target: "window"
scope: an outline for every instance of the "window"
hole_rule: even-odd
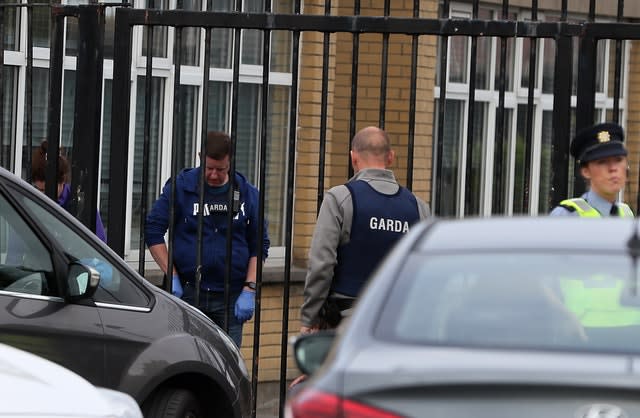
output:
[[[159,189],[164,184],[160,184],[161,164],[163,158],[161,141],[163,133],[164,93],[165,78],[152,77],[150,97],[146,99],[145,83],[145,77],[139,76],[137,85],[135,121],[136,120],[134,157],[132,169],[132,192],[131,249],[139,249],[140,239],[140,232],[143,227],[144,221],[141,217],[141,205],[144,198],[147,209],[151,208]],[[146,100],[148,100],[150,108],[149,137],[148,150],[144,151],[145,130],[144,121]],[[146,196],[142,196],[143,186],[143,165],[148,163],[148,179]]]
[[[2,106],[2,145],[0,153],[0,165],[10,170],[14,170],[14,165],[16,149],[16,119],[18,84],[18,73],[19,67],[15,66],[3,66],[3,71],[4,75],[1,81],[3,83],[2,88],[4,92]]]
[[[137,76],[135,83],[136,126],[135,130],[136,144],[132,180],[134,184],[131,209],[130,259],[135,259],[140,246],[141,212],[141,199],[145,199],[149,210],[171,173],[171,156],[173,141],[179,141],[178,168],[200,165],[198,155],[201,145],[201,117],[207,117],[207,129],[230,132],[233,119],[232,110],[235,106],[243,111],[237,112],[235,169],[246,176],[253,185],[259,186],[261,165],[266,163],[266,214],[272,246],[284,245],[284,237],[286,164],[282,164],[287,151],[289,116],[284,106],[288,106],[291,81],[290,69],[291,34],[287,32],[274,33],[271,42],[271,65],[268,119],[263,122],[262,50],[264,39],[262,32],[255,30],[242,30],[240,42],[240,82],[237,88],[237,104],[233,103],[234,94],[232,82],[235,30],[214,29],[212,33],[208,107],[202,115],[202,81],[203,57],[199,45],[204,45],[205,29],[185,28],[182,32],[183,43],[180,94],[182,107],[179,118],[178,137],[174,138],[172,107],[174,103],[172,83],[174,28],[159,29],[154,31],[154,79],[152,83],[151,138],[149,153],[143,157],[141,153],[144,130],[143,119],[144,111],[146,60],[142,57],[135,58]],[[217,2],[180,1],[176,3],[164,1],[148,3],[154,7],[169,8],[176,7],[189,10],[234,11],[235,3],[229,0]],[[143,158],[149,162],[150,172],[147,196],[141,196],[141,170]],[[243,10],[249,12],[263,12],[267,6],[263,0],[243,1]],[[269,144],[265,162],[260,159],[260,140],[264,129],[267,133]],[[270,7],[282,13],[291,12],[292,1],[279,1]],[[146,55],[146,37],[148,33],[145,28],[137,42],[142,55]],[[105,118],[110,116],[110,109],[105,109]],[[156,32],[162,34],[156,40]]]
[[[100,285],[93,297],[95,301],[108,303],[137,306],[147,306],[150,300],[143,291],[124,275],[120,271],[116,265],[112,264],[110,260],[88,242],[87,238],[64,223],[56,213],[32,200],[24,195],[16,193],[17,197],[22,205],[32,213],[32,217],[42,228],[46,229],[54,240],[54,244],[63,250],[69,262],[78,261],[97,270],[100,274]],[[41,262],[49,259],[49,254],[45,253],[40,255]]]
[[[140,247],[141,204],[144,200],[148,207],[155,201],[162,186],[171,174],[172,146],[174,140],[179,140],[178,168],[198,165],[203,117],[208,118],[208,129],[231,130],[232,110],[235,106],[243,111],[238,113],[236,169],[246,175],[253,184],[259,187],[261,166],[266,170],[266,209],[272,246],[284,246],[285,204],[290,102],[292,35],[289,31],[272,31],[270,45],[271,61],[267,119],[262,120],[263,104],[262,68],[264,36],[260,30],[242,30],[240,40],[240,82],[237,92],[238,103],[234,104],[232,82],[235,45],[235,29],[213,29],[211,38],[208,109],[202,110],[205,29],[189,27],[182,28],[181,79],[175,94],[173,88],[175,27],[154,27],[151,51],[147,50],[148,27],[135,27],[133,34],[133,65],[131,110],[136,119],[130,134],[129,165],[129,182],[133,191],[126,196],[128,208],[126,221],[129,237],[124,249],[128,260],[137,261]],[[34,54],[33,83],[31,87],[33,108],[31,126],[27,127],[26,112],[18,111],[26,106],[27,89],[21,83],[26,74],[26,15],[27,7],[5,8],[4,19],[5,64],[3,77],[2,144],[0,151],[0,165],[27,178],[30,170],[26,163],[31,151],[26,148],[26,132],[31,129],[34,148],[48,135],[48,119],[50,8],[45,6],[32,7]],[[112,81],[115,7],[105,7],[105,52],[99,198],[98,204],[107,232],[110,221],[107,208],[109,193],[109,173],[112,100]],[[61,137],[61,147],[71,159],[74,131],[76,60],[79,33],[77,17],[70,17],[65,20],[65,33]],[[234,11],[238,3],[232,0],[211,1],[193,0],[134,0],[132,5],[139,8],[176,9],[199,11]],[[151,96],[150,155],[142,156],[144,102],[145,98],[146,57],[149,51],[153,55],[153,74]],[[244,12],[262,12],[268,9],[275,13],[293,13],[294,1],[288,0],[249,0],[241,3]],[[142,197],[141,171],[143,158],[149,162],[150,173],[147,195]],[[181,108],[178,120],[179,126],[174,128],[173,107],[176,94],[180,95]],[[263,162],[260,158],[260,140],[265,132],[270,145]],[[84,0],[64,0],[62,4],[85,4]],[[15,166],[15,159],[22,162]]]
[[[441,216],[451,216],[456,214],[459,202],[457,194],[459,187],[460,175],[459,177],[460,168],[458,164],[460,163],[461,144],[463,128],[462,124],[464,120],[463,113],[464,102],[459,100],[447,100],[445,104],[445,114],[449,116],[444,119],[443,155],[440,157],[442,162],[442,170],[440,176],[442,194],[439,199],[439,204],[436,208],[436,212]]]
[[[17,9],[8,8],[3,10],[5,36],[4,41],[4,50],[17,50],[19,46],[20,36],[19,14]]]
[[[380,338],[398,343],[429,345],[435,344],[471,347],[518,348],[545,350],[569,349],[582,351],[627,353],[638,346],[640,338],[632,325],[640,314],[640,301],[636,289],[636,267],[627,254],[570,252],[523,252],[511,250],[507,252],[464,253],[426,257],[422,254],[407,257],[390,291],[374,332]]]
[[[50,255],[47,249],[21,217],[4,197],[0,195],[0,290],[39,295],[55,296],[59,295]]]
[[[555,61],[557,46],[554,39],[510,38],[505,41],[506,62],[501,62],[502,40],[483,37],[477,38],[474,109],[472,128],[473,145],[468,147],[469,112],[471,53],[471,38],[450,35],[449,40],[443,153],[434,157],[442,160],[434,167],[442,167],[442,172],[434,174],[435,181],[440,181],[439,196],[434,196],[434,212],[441,216],[458,216],[504,214],[543,214],[549,212],[552,206],[554,171],[559,167],[553,167],[553,104]],[[606,40],[598,41],[597,57],[595,107],[595,122],[613,119],[613,107],[616,41]],[[503,84],[505,92],[503,136],[501,146],[496,144],[499,91]],[[575,90],[577,81],[578,43],[574,39],[572,112],[570,123],[572,136],[575,129]],[[470,19],[472,15],[470,4],[454,3],[450,7],[452,17]],[[478,12],[478,19],[500,19],[501,10],[481,7]],[[442,78],[439,73],[434,93],[436,100],[435,124],[439,122],[438,107]],[[530,13],[524,9],[511,13],[509,20],[530,20]],[[623,76],[629,48],[625,42],[621,42]],[[558,21],[559,16],[538,14],[539,21]],[[573,159],[569,163],[569,191],[573,189]],[[622,90],[620,104],[621,114],[624,114],[625,94]],[[533,87],[531,109],[528,104],[530,80]],[[531,50],[535,46],[535,66],[531,66]],[[620,77],[620,87],[624,89],[624,78]]]

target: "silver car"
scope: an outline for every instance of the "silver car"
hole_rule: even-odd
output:
[[[516,217],[456,220],[437,220],[416,225],[398,244],[371,277],[350,318],[344,321],[336,333],[319,333],[297,338],[293,348],[299,367],[312,377],[289,395],[285,409],[288,417],[352,417],[548,417],[640,417],[640,282],[638,222],[633,219],[590,219],[543,217]]]
[[[130,396],[124,393],[91,385],[87,380],[57,364],[32,354],[0,343],[0,387],[2,387],[2,402],[0,402],[0,417],[43,418],[67,417],[88,418],[143,418],[142,413],[136,401]]]

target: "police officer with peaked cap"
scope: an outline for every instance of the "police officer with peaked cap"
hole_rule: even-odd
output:
[[[580,131],[571,143],[570,151],[573,157],[578,161],[580,173],[589,184],[589,190],[579,198],[564,200],[552,211],[550,215],[565,215],[595,218],[606,216],[633,217],[630,207],[617,199],[626,182],[628,165],[627,158],[627,151],[624,146],[624,131],[619,125],[612,123],[601,123]],[[621,300],[623,290],[627,286],[624,279],[614,277],[602,271],[592,273],[584,272],[577,274],[575,278],[564,277],[560,284],[562,304],[580,321],[591,344],[605,344],[614,335],[640,335],[640,316],[637,309],[624,305]],[[612,328],[618,329],[613,335]]]
[[[628,166],[627,151],[623,143],[624,139],[624,132],[622,127],[614,123],[600,123],[582,130],[574,138],[570,147],[570,153],[578,162],[581,176],[588,182],[589,188],[581,197],[563,200],[560,204],[551,211],[550,216],[575,216],[596,218],[606,216],[634,217],[633,213],[629,206],[618,200],[619,194],[626,182]]]

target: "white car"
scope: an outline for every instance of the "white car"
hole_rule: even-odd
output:
[[[143,418],[142,413],[138,405],[130,395],[109,389],[95,387],[86,380],[73,372],[55,363],[35,355],[0,343],[0,386],[2,390],[0,406],[0,417],[19,417],[23,418],[36,417],[40,418],[55,417],[110,418]]]

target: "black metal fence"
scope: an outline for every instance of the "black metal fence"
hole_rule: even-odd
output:
[[[409,35],[412,40],[409,108],[407,120],[407,187],[413,185],[416,108],[416,91],[420,36],[434,36],[439,40],[438,67],[440,83],[434,120],[433,145],[432,202],[437,214],[445,185],[442,175],[445,152],[445,120],[447,116],[447,81],[449,39],[468,36],[471,42],[469,87],[467,94],[466,181],[467,189],[475,180],[471,165],[476,151],[473,125],[477,105],[475,78],[478,41],[486,37],[498,38],[499,63],[505,64],[509,39],[525,38],[530,41],[524,150],[522,207],[528,207],[532,160],[535,78],[538,60],[536,44],[544,39],[554,39],[556,47],[553,83],[552,163],[553,169],[551,201],[557,203],[568,195],[570,189],[580,191],[583,186],[571,173],[567,138],[576,130],[591,124],[595,120],[594,100],[596,88],[597,45],[600,40],[610,39],[615,41],[614,85],[612,119],[619,122],[623,71],[623,41],[640,39],[640,24],[624,21],[624,1],[618,0],[616,15],[607,23],[596,22],[595,0],[591,0],[580,21],[569,20],[568,0],[562,0],[558,6],[559,20],[552,22],[538,21],[538,2],[532,0],[529,21],[511,19],[509,0],[502,1],[499,19],[488,20],[479,18],[479,0],[461,1],[471,5],[471,19],[450,19],[450,0],[440,1],[438,18],[420,17],[421,6],[429,0],[414,0],[410,17],[392,17],[390,0],[381,1],[383,14],[379,16],[362,16],[359,0],[353,0],[353,15],[333,15],[332,1],[326,0],[322,15],[301,14],[301,1],[295,0],[291,14],[272,13],[269,1],[262,12],[242,12],[242,2],[236,2],[235,9],[225,12],[147,9],[136,9],[125,3],[80,5],[18,4],[0,4],[0,26],[7,14],[21,8],[27,12],[25,128],[22,138],[7,138],[5,99],[9,92],[0,84],[0,129],[3,144],[15,143],[32,150],[32,58],[31,17],[33,9],[45,7],[51,10],[48,113],[47,135],[52,153],[57,153],[60,145],[63,65],[65,56],[64,23],[67,18],[77,19],[78,39],[76,71],[72,176],[76,216],[92,229],[95,224],[96,204],[100,192],[98,183],[103,85],[105,9],[116,8],[115,15],[110,147],[108,165],[108,244],[119,254],[124,256],[126,240],[127,196],[129,173],[131,127],[132,32],[137,25],[146,27],[146,92],[151,90],[154,32],[160,28],[174,28],[174,111],[171,172],[173,176],[178,170],[178,158],[185,141],[179,116],[184,105],[179,94],[182,66],[182,36],[187,28],[199,28],[205,32],[202,112],[206,114],[208,107],[208,84],[212,31],[218,27],[233,30],[232,100],[230,134],[235,138],[238,128],[238,96],[241,31],[250,29],[262,32],[262,87],[265,92],[269,89],[270,38],[273,31],[291,32],[291,75],[286,186],[286,213],[294,214],[296,129],[298,117],[299,67],[301,34],[305,32],[323,33],[323,52],[319,133],[319,152],[317,202],[319,208],[325,186],[330,48],[331,37],[338,33],[352,34],[352,67],[349,137],[356,133],[359,82],[358,66],[360,35],[370,33],[381,34],[379,116],[377,122],[382,128],[386,125],[387,71],[389,63],[389,36],[395,34]],[[287,216],[284,225],[283,319],[281,344],[280,417],[285,400],[290,287],[292,258],[293,216]],[[506,123],[505,100],[506,82],[505,65],[500,65],[497,81],[498,101],[495,120],[495,152],[504,148]],[[270,141],[267,128],[268,94],[262,94],[258,161],[265,161]],[[258,285],[253,349],[253,386],[255,394],[258,378],[258,351],[260,347],[260,289]],[[144,152],[146,156],[151,133],[150,94],[145,94]],[[495,158],[495,190],[503,189],[505,167],[501,158]],[[142,177],[143,197],[147,192],[151,160],[144,159]],[[261,164],[258,175],[260,191],[265,189],[265,164]],[[145,275],[145,251],[139,251],[138,270]],[[203,141],[208,129],[206,117],[202,119],[198,138]],[[132,215],[144,220],[148,208],[143,198],[140,210]],[[494,197],[495,213],[506,213],[504,203]],[[51,159],[47,174],[55,178],[57,159]],[[55,181],[47,182],[47,195],[55,196]],[[575,45],[579,55],[577,72],[572,71]],[[30,167],[30,152],[25,151],[22,165]],[[264,218],[265,196],[261,194],[260,213]],[[471,206],[470,191],[465,191],[466,206]],[[0,45],[5,45],[4,30],[0,30]],[[139,233],[139,248],[144,249],[142,232]],[[257,282],[261,283],[262,269],[260,265]],[[578,91],[572,92],[575,77]],[[0,81],[4,73],[0,65]],[[4,47],[0,56],[4,62]]]

